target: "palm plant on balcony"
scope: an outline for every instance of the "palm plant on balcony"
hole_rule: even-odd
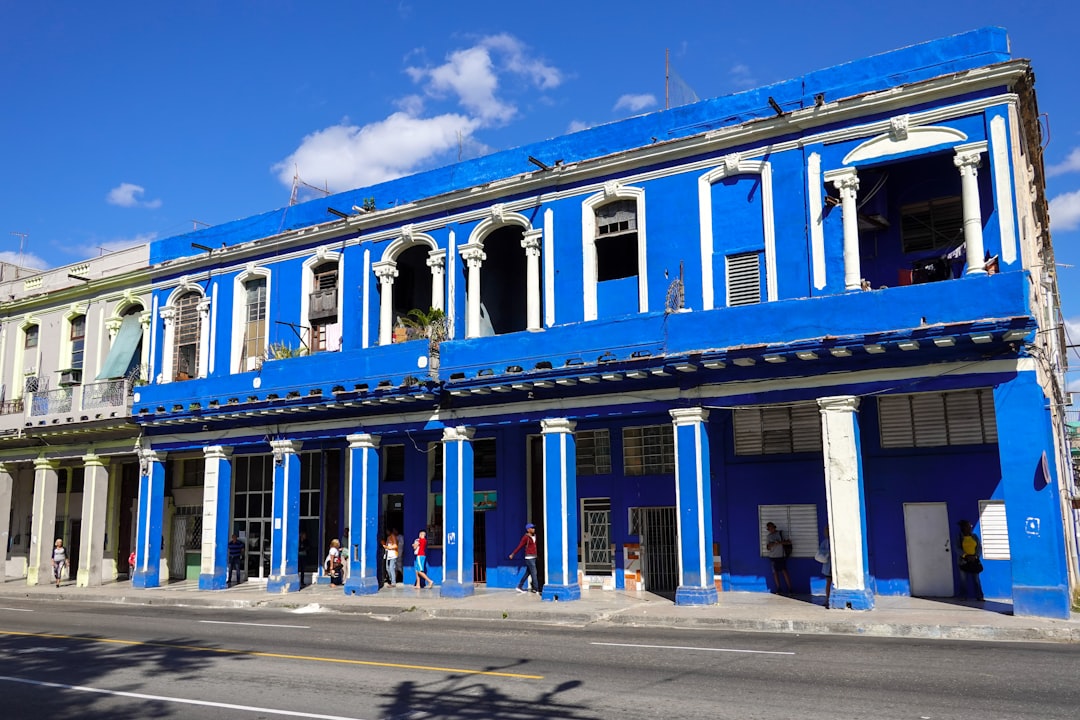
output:
[[[433,377],[437,374],[439,363],[440,343],[448,338],[448,327],[446,314],[440,309],[432,307],[426,310],[415,308],[411,310],[401,319],[401,323],[406,327],[412,337],[428,339],[429,370]]]

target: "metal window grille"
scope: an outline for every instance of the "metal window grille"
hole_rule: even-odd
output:
[[[201,320],[198,307],[201,297],[198,293],[191,292],[178,299],[176,306],[174,353],[174,372],[177,379],[189,379],[198,376],[198,361],[201,339]]]
[[[582,476],[610,474],[611,468],[610,432],[606,429],[599,430],[585,430],[575,432],[576,460],[577,475]]]
[[[813,504],[791,504],[789,505],[759,505],[759,549],[762,557],[767,556],[766,540],[768,533],[765,526],[770,522],[774,523],[785,539],[792,542],[792,557],[812,557],[816,554],[820,541],[818,529],[818,507]]]
[[[611,542],[610,513],[610,498],[582,498],[582,523],[584,554],[584,569],[587,574],[610,574],[613,569],[613,556]]]
[[[945,392],[882,396],[878,398],[879,427],[882,448],[913,447],[933,447],[953,445],[988,444],[997,442],[996,418],[991,388]]]
[[[900,211],[903,252],[908,253],[955,246],[963,241],[963,216],[961,196],[949,196],[903,206]]]
[[[980,500],[979,505],[979,523],[978,532],[981,542],[983,559],[990,560],[1010,560],[1011,556],[1005,502],[998,500]]]
[[[672,424],[623,428],[623,452],[624,474],[628,476],[638,476],[656,474],[673,474],[675,465],[674,436]]]

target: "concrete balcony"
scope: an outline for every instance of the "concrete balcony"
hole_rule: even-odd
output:
[[[21,425],[31,431],[41,428],[120,420],[126,420],[130,415],[132,400],[131,384],[129,380],[121,379],[66,386],[46,391],[27,393]]]

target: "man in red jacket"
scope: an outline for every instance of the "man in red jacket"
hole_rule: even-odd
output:
[[[525,525],[525,533],[516,548],[510,553],[509,558],[513,559],[515,554],[520,550],[524,549],[524,558],[527,570],[523,575],[517,587],[517,591],[522,593],[527,592],[524,588],[527,578],[531,578],[531,592],[536,593],[540,592],[537,570],[537,546],[535,534],[535,527],[531,522]]]

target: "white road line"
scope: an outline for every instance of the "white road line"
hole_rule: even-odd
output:
[[[310,629],[310,626],[306,626],[282,624],[273,624],[257,623],[203,620],[197,622],[208,624],[213,624],[236,625],[262,627],[283,628],[306,629]]]
[[[8,607],[0,607],[0,610],[19,612],[33,612],[33,609],[14,608]]]
[[[243,711],[320,720],[363,720],[360,718],[283,710],[263,707],[224,703],[130,692],[109,690],[84,686],[75,686],[8,676],[0,676],[0,681],[19,683],[41,687],[54,688],[136,699],[159,701]]]
[[[768,651],[722,648],[714,648],[683,646],[670,646],[637,644],[615,643],[593,642],[592,645],[654,649],[699,651],[708,652],[721,652],[755,654],[795,655],[795,652],[781,651]]]

